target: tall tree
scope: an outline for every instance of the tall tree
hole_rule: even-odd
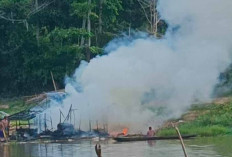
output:
[[[99,34],[102,34],[102,28],[103,24],[102,19],[103,10],[103,6],[104,0],[99,0]]]
[[[87,21],[87,31],[90,35],[91,33],[91,21],[90,17],[91,13],[91,7],[88,8]],[[86,59],[89,63],[90,59],[90,52],[91,42],[91,38],[89,35],[88,40],[86,51]],[[88,5],[91,6],[91,0],[88,0]]]

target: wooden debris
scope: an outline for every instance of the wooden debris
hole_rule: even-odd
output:
[[[56,85],[52,71],[50,71],[51,76],[54,88],[55,92],[57,92],[57,89]]]
[[[37,96],[31,98],[26,101],[26,104],[38,103],[47,98],[47,95],[45,94],[41,94]]]

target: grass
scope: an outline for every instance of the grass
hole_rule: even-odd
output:
[[[200,106],[196,107],[196,106],[192,108],[192,111],[199,111],[200,115],[200,116],[193,121],[183,123],[178,126],[181,133],[182,134],[195,134],[201,136],[209,136],[228,135],[232,135],[232,102],[231,102],[221,105],[209,104],[205,106],[200,107]],[[176,131],[172,128],[164,128],[166,129],[162,129],[158,134],[160,136],[165,136],[176,135]]]
[[[194,134],[200,136],[212,136],[225,135],[232,134],[232,132],[230,128],[222,126],[215,125],[211,126],[200,126],[202,127],[192,125],[190,126],[183,125],[179,127],[181,134]],[[162,130],[156,135],[161,136],[168,136],[177,135],[177,134],[174,128],[167,128]]]

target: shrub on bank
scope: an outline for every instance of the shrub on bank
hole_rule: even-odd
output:
[[[231,130],[232,129],[221,126],[213,125],[215,126],[201,126],[203,127],[195,126],[188,127],[186,126],[180,126],[179,129],[182,135],[190,134],[194,134],[200,136],[214,136],[223,135],[232,134]],[[172,136],[177,135],[177,134],[174,128],[167,128],[162,130],[156,135],[161,136]]]
[[[196,120],[189,122],[184,123],[179,125],[179,129],[182,135],[183,134],[195,134],[199,136],[211,136],[226,135],[231,134],[232,136],[232,102],[222,105],[217,105],[213,104],[208,107],[205,113],[197,118]],[[177,135],[175,129],[173,128],[165,128],[158,132],[157,135],[162,136],[166,136]]]

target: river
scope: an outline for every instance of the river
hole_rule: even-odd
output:
[[[96,157],[94,146],[99,142],[88,140],[83,140],[79,141],[73,141],[61,143],[44,143],[38,142],[20,143],[0,144],[0,157]],[[177,140],[154,141],[146,142],[148,141],[132,142],[122,143],[118,143],[112,140],[108,140],[106,141],[100,141],[102,148],[102,157],[183,157],[184,155],[179,141]],[[189,140],[185,140],[186,149],[189,157],[232,157],[232,136],[226,136],[224,137],[202,138],[197,138]]]

